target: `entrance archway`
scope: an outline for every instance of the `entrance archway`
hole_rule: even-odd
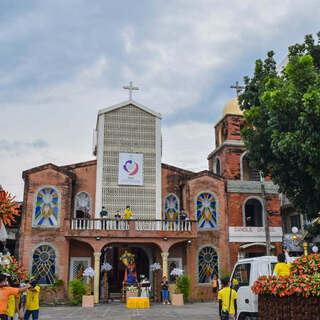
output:
[[[140,276],[143,275],[149,277],[152,286],[152,276],[150,279],[150,269],[149,267],[152,262],[154,258],[151,253],[151,249],[147,245],[141,244],[108,244],[102,248],[102,251],[100,265],[102,266],[106,261],[112,266],[112,270],[108,272],[108,295],[109,299],[116,300],[120,299],[121,295],[122,283],[124,279],[125,271],[125,266],[120,260],[121,255],[127,250],[129,252],[135,255],[136,269],[137,271],[138,281],[140,281]],[[102,298],[104,294],[103,275],[101,275],[100,279],[100,297]]]

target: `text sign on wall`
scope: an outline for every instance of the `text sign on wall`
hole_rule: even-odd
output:
[[[138,185],[143,186],[143,154],[137,153],[119,153],[119,157],[118,178],[118,185]]]

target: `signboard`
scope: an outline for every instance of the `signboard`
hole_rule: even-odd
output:
[[[118,179],[118,185],[136,185],[143,186],[143,154],[139,153],[119,153]]]
[[[252,227],[236,226],[234,227],[229,227],[229,242],[265,242],[266,240],[264,227]],[[269,228],[270,234],[270,238],[271,242],[282,242],[282,235],[283,235],[281,227],[271,227]]]

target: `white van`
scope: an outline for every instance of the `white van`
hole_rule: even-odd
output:
[[[239,260],[235,265],[231,277],[231,282],[233,286],[237,291],[238,298],[237,303],[238,316],[238,320],[253,320],[258,319],[258,296],[252,292],[251,288],[254,283],[259,277],[263,275],[268,276],[273,274],[274,267],[277,263],[277,256],[263,256],[261,257],[243,259]]]

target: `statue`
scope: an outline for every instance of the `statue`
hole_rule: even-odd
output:
[[[137,285],[138,283],[137,278],[136,267],[134,259],[135,256],[132,254],[126,251],[125,251],[123,255],[120,258],[120,259],[124,264],[126,268],[125,270],[125,274],[123,283],[127,285]]]

